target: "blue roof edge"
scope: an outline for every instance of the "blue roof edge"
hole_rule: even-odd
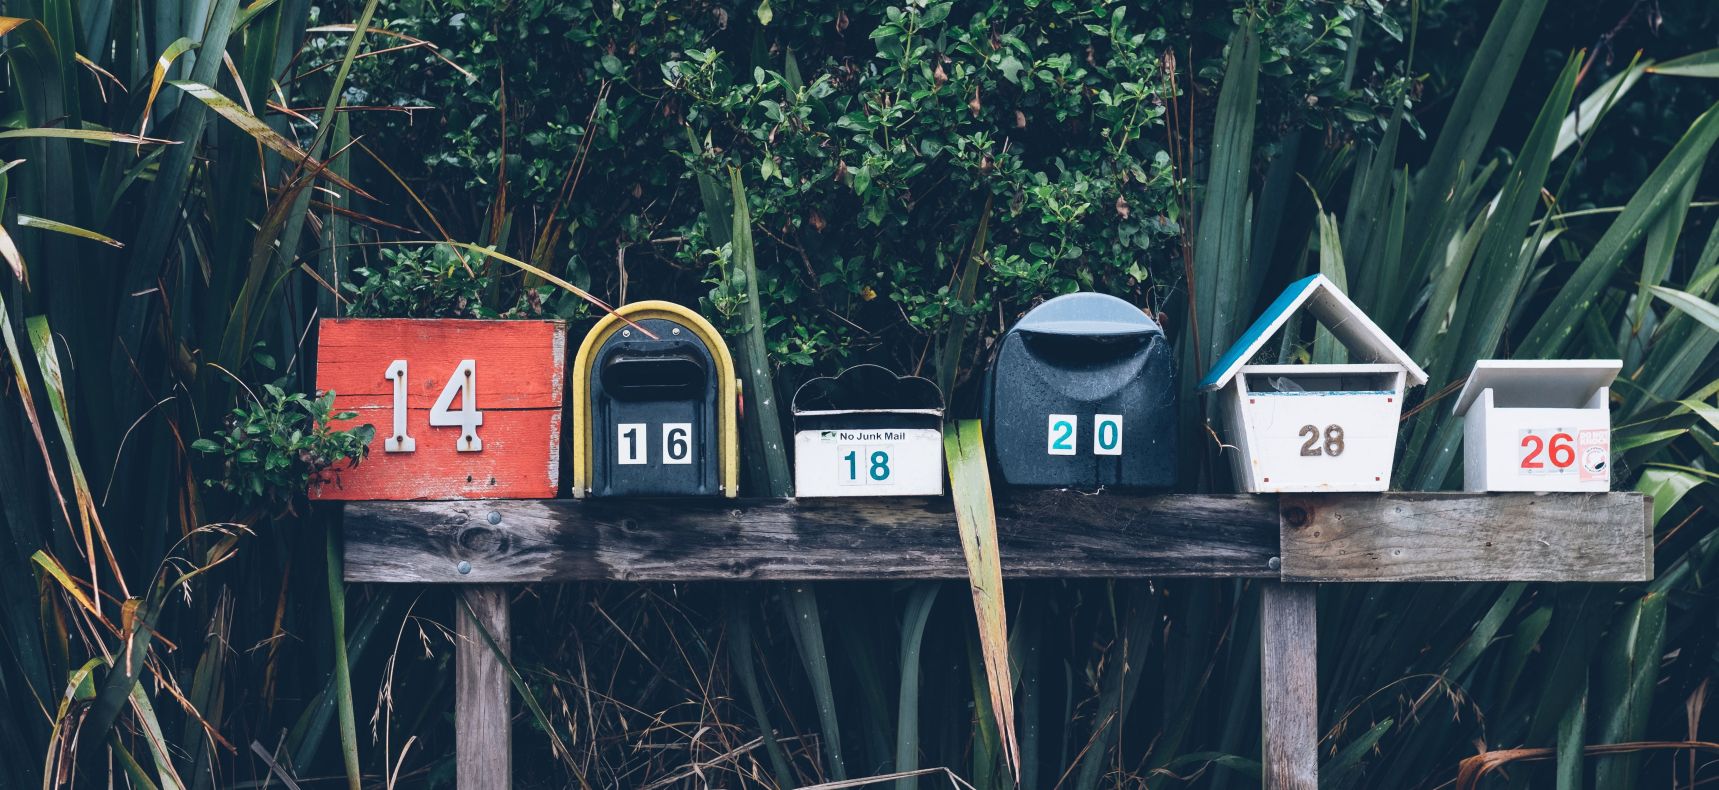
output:
[[[1323,274],[1314,274],[1297,281],[1288,286],[1229,348],[1200,382],[1199,387],[1202,391],[1213,391],[1222,387],[1234,372],[1244,364],[1270,336],[1274,335],[1288,317],[1323,280],[1325,284],[1335,287]]]

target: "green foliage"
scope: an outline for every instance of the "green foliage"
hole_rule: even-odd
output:
[[[727,182],[729,166],[741,170],[756,227],[757,286],[767,347],[776,363],[827,370],[862,359],[918,368],[926,345],[956,317],[1014,312],[1050,294],[1093,288],[1165,303],[1179,281],[1186,173],[1174,173],[1171,147],[1204,147],[1170,122],[1170,99],[1205,102],[1235,15],[1222,5],[1083,2],[775,3],[766,15],[715,7],[665,7],[652,3],[457,3],[453,14],[417,14],[418,4],[401,0],[384,11],[388,28],[437,42],[437,54],[410,53],[360,64],[387,103],[435,105],[436,124],[391,115],[363,117],[363,125],[405,158],[421,157],[417,180],[438,215],[468,224],[452,233],[487,234],[504,202],[508,231],[490,241],[598,290],[685,299],[692,281],[714,284],[709,307],[720,316],[737,317],[742,301],[728,260],[726,216],[712,223],[684,175]],[[1376,135],[1403,85],[1384,67],[1354,80],[1345,76],[1355,28],[1369,19],[1396,30],[1382,6],[1296,0],[1273,5],[1257,22],[1262,43],[1262,117],[1272,129],[1317,128],[1339,140]],[[956,294],[954,272],[985,211],[990,224],[980,279],[968,301]],[[450,183],[489,200],[488,215],[435,195]],[[549,238],[565,239],[565,249],[545,249]]]
[[[356,317],[427,318],[495,318],[495,312],[485,307],[483,296],[493,285],[492,279],[481,272],[482,262],[460,257],[452,246],[438,244],[427,247],[388,248],[381,251],[382,264],[378,268],[356,267],[351,273],[362,278],[359,283],[347,282],[342,284],[351,301],[347,314]]]
[[[494,270],[496,265],[484,255],[462,254],[452,245],[441,243],[425,246],[383,248],[380,253],[381,263],[375,267],[357,266],[349,273],[362,279],[355,283],[349,279],[340,283],[349,303],[344,314],[354,317],[495,319],[500,318],[581,318],[589,312],[585,302],[553,285],[508,284]],[[498,311],[496,305],[508,305],[512,296],[511,306]]]
[[[353,412],[331,413],[336,393],[331,391],[312,397],[302,393],[289,393],[276,384],[263,384],[263,392],[230,411],[222,430],[192,443],[193,450],[213,457],[219,464],[219,475],[206,480],[204,484],[236,494],[246,503],[285,510],[303,495],[312,479],[326,474],[337,484],[339,473],[365,459],[376,429],[368,424],[345,430],[332,428],[331,420],[351,420],[358,415]]]

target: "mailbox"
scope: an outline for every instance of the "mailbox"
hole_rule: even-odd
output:
[[[1221,358],[1201,383],[1202,391],[1219,392],[1224,446],[1237,482],[1248,492],[1315,492],[1382,491],[1389,487],[1405,387],[1425,385],[1427,374],[1324,275],[1312,275],[1286,289]],[[1348,351],[1352,364],[1249,364],[1265,345],[1304,306]]]
[[[623,306],[597,323],[583,341],[575,360],[572,397],[575,435],[573,492],[575,496],[623,496],[736,495],[738,470],[737,381],[731,356],[719,333],[707,320],[683,306],[661,301],[644,301]]]
[[[925,378],[898,375],[878,365],[859,365],[832,377],[811,379],[796,392],[792,405],[795,427],[795,474],[797,495],[804,497],[916,495],[941,495],[943,491],[943,397],[935,384]]]
[[[1464,478],[1466,491],[1604,492],[1610,489],[1611,460],[1609,386],[1621,370],[1621,360],[1481,360],[1476,363],[1453,410],[1464,419]]]
[[[1176,483],[1176,389],[1171,351],[1159,326],[1139,308],[1119,298],[1095,293],[1075,293],[1053,298],[1033,309],[1005,334],[988,380],[982,409],[1001,476],[1011,484],[1080,487],[1167,487]]]

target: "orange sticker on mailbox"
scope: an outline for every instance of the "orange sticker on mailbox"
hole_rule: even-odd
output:
[[[371,424],[376,432],[368,457],[356,467],[331,470],[312,482],[310,497],[322,500],[415,500],[555,497],[558,488],[560,435],[564,385],[566,327],[562,322],[434,319],[326,319],[319,323],[317,390],[335,392],[334,412],[356,412],[354,419],[334,422],[336,427]]]

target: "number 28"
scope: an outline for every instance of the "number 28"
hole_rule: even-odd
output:
[[[1302,426],[1297,435],[1301,437],[1307,437],[1300,450],[1300,455],[1306,457],[1328,456],[1335,457],[1341,455],[1345,450],[1344,431],[1341,425],[1333,424],[1326,427],[1322,433],[1318,426],[1309,424]],[[1322,446],[1320,441],[1323,436]]]

